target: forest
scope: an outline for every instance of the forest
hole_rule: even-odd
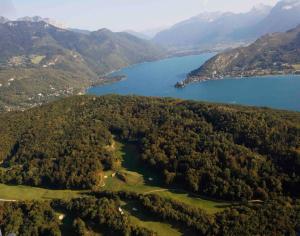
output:
[[[103,198],[98,199],[94,198],[82,198],[78,199],[74,199],[68,202],[63,201],[37,202],[5,203],[0,205],[0,226],[3,230],[4,236],[12,232],[17,233],[17,235],[26,235],[30,236],[39,235],[88,235],[88,232],[100,232],[106,235],[129,235],[142,236],[154,235],[154,233],[144,228],[140,228],[135,226],[131,223],[127,214],[120,214],[119,209],[120,202],[111,199]],[[59,218],[60,215],[67,218],[65,219],[71,222],[60,222],[64,220]]]
[[[112,147],[115,138],[123,142],[134,142],[139,148],[141,155],[141,162],[149,168],[159,172],[165,186],[183,189],[204,196],[217,199],[242,201],[253,200],[266,200],[278,197],[287,197],[298,198],[300,189],[300,113],[267,109],[195,102],[171,99],[108,95],[103,97],[85,96],[72,97],[23,112],[5,113],[0,115],[0,179],[2,183],[49,187],[56,189],[98,189],[99,177],[103,170],[117,170],[121,160],[116,157]]]
[[[300,229],[300,203],[289,198],[279,198],[267,201],[260,204],[248,204],[232,206],[221,212],[214,215],[210,215],[199,209],[192,208],[184,204],[175,201],[162,198],[156,195],[145,195],[127,192],[94,192],[88,197],[73,199],[69,201],[56,200],[44,202],[32,202],[4,203],[0,204],[0,226],[3,230],[4,236],[10,232],[14,232],[20,235],[82,235],[96,235],[96,233],[101,233],[101,235],[126,235],[149,236],[157,235],[155,229],[151,230],[142,227],[134,226],[129,215],[123,208],[122,202],[136,201],[139,205],[139,210],[143,210],[152,215],[162,222],[169,222],[177,227],[186,229],[183,235],[272,235],[297,235]],[[63,218],[59,218],[62,214]]]

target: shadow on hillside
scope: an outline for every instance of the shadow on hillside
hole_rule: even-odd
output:
[[[128,171],[135,172],[141,175],[143,177],[145,185],[161,187],[162,185],[161,176],[151,168],[147,167],[146,164],[141,161],[140,157],[140,153],[137,144],[132,142],[128,143],[123,143],[121,147],[122,157],[123,158],[122,167]]]

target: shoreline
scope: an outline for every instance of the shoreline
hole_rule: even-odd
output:
[[[207,76],[188,76],[185,80],[179,81],[174,85],[177,88],[183,88],[190,84],[197,83],[201,83],[209,81],[228,80],[228,79],[237,80],[251,79],[260,78],[266,78],[274,76],[279,77],[284,77],[288,76],[295,77],[300,77],[300,73],[293,72],[295,73],[277,73],[263,74],[259,74],[248,76],[228,75],[220,77],[211,78]]]
[[[100,86],[109,84],[118,82],[123,81],[128,78],[127,77],[126,75],[115,75],[117,76],[107,77],[109,76],[105,77],[102,77],[98,78],[95,82],[91,84],[90,88]]]

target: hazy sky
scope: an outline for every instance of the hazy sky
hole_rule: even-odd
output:
[[[182,20],[198,14],[204,11],[222,11],[245,12],[255,5],[262,3],[268,5],[273,5],[279,0],[0,0],[0,15],[2,15],[13,18],[24,16],[32,16],[36,15],[53,18],[71,27],[95,30],[104,27],[117,31],[131,29],[141,31],[148,29],[168,26]]]

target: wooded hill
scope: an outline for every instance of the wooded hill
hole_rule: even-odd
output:
[[[124,142],[133,141],[140,149],[141,161],[151,169],[161,174],[165,186],[183,189],[209,197],[228,200],[270,199],[276,196],[284,196],[299,197],[300,181],[300,113],[258,108],[213,104],[179,100],[128,96],[105,96],[101,97],[85,96],[77,96],[23,112],[8,113],[0,115],[0,160],[3,160],[0,179],[2,183],[23,184],[56,188],[77,188],[84,189],[97,188],[98,175],[104,170],[116,168],[119,162],[110,147],[114,138]]]

